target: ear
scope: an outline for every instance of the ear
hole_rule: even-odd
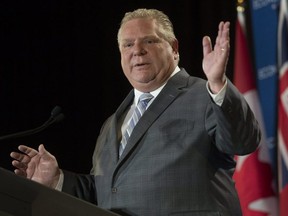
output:
[[[178,42],[178,41],[176,38],[171,44],[172,50],[173,50],[174,58],[175,60],[179,58]]]

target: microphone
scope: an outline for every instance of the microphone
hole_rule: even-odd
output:
[[[28,130],[15,133],[6,135],[0,137],[0,141],[13,138],[17,138],[26,136],[30,135],[35,134],[42,131],[48,127],[53,124],[61,121],[64,119],[64,115],[61,111],[61,107],[57,106],[55,107],[54,107],[49,118],[45,123],[40,126],[36,128]]]

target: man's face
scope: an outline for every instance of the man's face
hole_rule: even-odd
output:
[[[165,83],[175,68],[178,62],[177,58],[178,54],[178,43],[175,39],[172,46],[165,40],[161,36],[158,25],[154,19],[145,19],[137,18],[129,21],[125,23],[120,31],[119,42],[119,47],[121,55],[121,64],[125,75],[133,87],[143,92],[149,92],[158,88]]]

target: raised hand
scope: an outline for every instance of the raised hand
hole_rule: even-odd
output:
[[[202,64],[204,72],[208,80],[209,85],[210,89],[213,93],[217,93],[223,86],[225,82],[226,77],[225,76],[226,68],[229,56],[230,48],[230,41],[229,32],[230,22],[219,22],[218,33],[215,43],[214,48],[212,46],[211,40],[209,36],[203,37],[202,46],[203,44],[203,60]]]
[[[16,168],[14,172],[18,175],[22,176],[40,183],[52,188],[55,188],[59,180],[60,172],[56,158],[45,149],[43,144],[40,144],[38,150],[38,151],[34,149],[27,146],[21,145],[18,148],[20,152],[13,152],[9,155],[14,159],[11,164]]]

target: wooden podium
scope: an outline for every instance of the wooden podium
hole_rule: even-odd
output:
[[[0,168],[0,216],[117,216],[117,214],[111,212],[100,208],[94,205],[64,193],[51,189],[31,180],[15,175],[13,172]]]

